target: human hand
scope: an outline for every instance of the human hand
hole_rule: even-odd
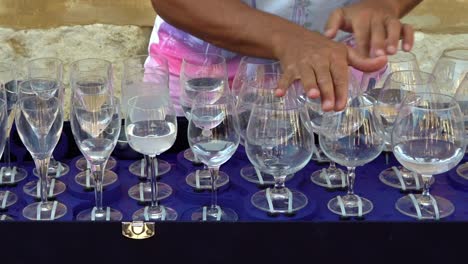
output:
[[[410,51],[414,43],[414,31],[411,25],[401,23],[399,19],[399,13],[395,5],[399,3],[386,0],[375,1],[371,0],[366,0],[341,8],[336,9],[330,16],[326,25],[324,35],[330,38],[334,38],[339,30],[354,33],[357,44],[358,53],[362,56],[368,56],[373,57],[396,54],[400,38],[404,39],[402,47],[404,51]]]
[[[340,43],[335,42],[315,32],[304,30],[296,32],[288,32],[280,35],[275,43],[276,48],[275,53],[281,64],[283,70],[283,74],[278,88],[275,92],[277,96],[284,96],[288,87],[293,81],[297,80],[301,81],[308,97],[315,99],[321,97],[323,111],[329,111],[333,110],[340,111],[346,106],[348,95],[348,64],[359,70],[368,72],[377,70],[383,67],[387,62],[386,56],[374,58],[366,58],[357,53],[355,50]]]

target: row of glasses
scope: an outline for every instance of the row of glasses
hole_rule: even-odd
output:
[[[8,133],[7,127],[8,117],[7,106],[6,89],[5,84],[2,80],[0,83],[0,159],[3,154],[7,137],[7,131]],[[14,204],[15,204],[18,199],[17,195],[9,191],[0,191],[0,195],[1,209],[4,210]],[[10,216],[0,213],[0,221],[7,220],[13,220]]]

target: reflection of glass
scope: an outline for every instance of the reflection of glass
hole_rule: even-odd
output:
[[[459,86],[463,80],[468,71],[468,48],[454,48],[450,49],[444,50],[442,54],[436,63],[434,67],[432,72],[435,77],[441,93],[453,96]]]
[[[404,99],[408,96],[418,92],[438,92],[438,88],[434,76],[428,73],[417,71],[398,71],[389,75],[383,87],[371,90],[368,94],[375,95],[376,103],[375,108],[376,117],[380,119],[384,130],[385,150],[390,152],[392,150],[391,145],[391,134],[395,120],[401,108]],[[418,190],[422,189],[422,180],[421,176],[414,173],[402,166],[395,166],[384,170],[379,175],[379,179],[386,185],[404,190]]]
[[[158,198],[158,192],[167,193],[172,193],[172,189],[169,185],[157,182],[157,161],[156,156],[161,154],[171,148],[175,141],[177,133],[177,123],[175,111],[169,98],[164,96],[156,95],[151,96],[147,95],[132,97],[128,102],[128,113],[126,119],[126,132],[129,144],[134,150],[145,155],[146,163],[146,169],[150,184],[150,190],[151,204],[137,211],[133,215],[133,220],[148,221],[155,221],[176,220],[177,216],[177,212],[171,208],[165,206],[159,205]]]
[[[14,68],[8,64],[0,63],[0,83],[6,94],[7,108],[8,117],[7,126],[6,142],[4,154],[6,165],[0,169],[0,185],[12,185],[17,183],[25,179],[28,175],[25,169],[14,166],[13,167],[11,163],[10,138],[10,132],[14,122],[16,105],[18,96],[18,88]]]
[[[180,85],[181,89],[180,102],[183,111],[187,119],[190,120],[191,108],[195,97],[201,93],[211,97],[209,101],[215,101],[225,93],[229,92],[227,76],[227,71],[225,59],[221,56],[213,54],[195,54],[192,56],[184,59],[182,63],[180,77]],[[211,186],[210,181],[211,177],[209,172],[205,165],[204,170],[199,170],[189,173],[186,178],[186,182],[192,187],[198,190],[203,189],[209,189]],[[217,178],[216,185],[218,188],[229,183],[229,176],[221,171]],[[184,153],[184,157],[188,160],[194,163],[201,163],[194,154],[192,149],[187,149]]]
[[[295,173],[304,167],[310,161],[314,140],[307,110],[304,104],[298,100],[293,87],[289,88],[288,95],[282,98],[271,100],[266,97],[257,101],[252,110],[246,132],[245,145],[248,158],[260,171],[273,175],[275,182],[274,187],[259,191],[251,197],[252,204],[256,207],[271,214],[285,213],[292,214],[305,207],[309,201],[303,193],[285,187],[286,175]]]
[[[23,209],[23,214],[27,219],[34,220],[55,220],[65,215],[67,211],[66,206],[56,201],[48,201],[48,196],[58,188],[60,182],[53,179],[47,181],[48,173],[48,164],[53,151],[58,142],[63,126],[63,87],[59,82],[52,86],[48,86],[44,89],[31,85],[32,80],[29,81],[23,82],[19,85],[18,109],[15,118],[17,128],[21,139],[33,158],[40,175],[39,183],[37,186],[41,201],[27,206]],[[56,188],[51,187],[55,183]],[[61,184],[63,189],[65,188],[62,182]],[[27,192],[27,185],[24,187]],[[55,80],[50,81],[55,82]]]
[[[191,149],[209,169],[211,177],[212,199],[210,206],[206,206],[199,209],[192,213],[192,220],[197,221],[237,221],[238,217],[235,211],[226,207],[220,207],[217,202],[217,186],[216,181],[219,174],[219,169],[221,165],[228,161],[235,152],[239,144],[238,121],[234,103],[234,97],[228,95],[224,95],[214,100],[210,93],[200,93],[193,101],[188,129],[188,138]]]
[[[403,214],[420,219],[437,219],[446,217],[452,214],[455,208],[451,202],[444,198],[431,195],[429,191],[432,175],[447,172],[458,164],[465,154],[465,133],[463,115],[454,98],[446,95],[430,93],[419,93],[406,98],[395,122],[392,134],[392,145],[394,154],[400,163],[411,170],[422,175],[424,189],[421,195],[408,195],[399,199],[396,204],[396,208]]]
[[[169,72],[167,59],[162,56],[152,54],[151,56],[145,55],[132,56],[124,61],[124,66],[121,91],[122,95],[122,112],[123,116],[127,116],[127,104],[129,99],[136,96],[147,95],[152,95],[156,92],[161,96],[163,95],[169,97],[169,87],[168,83],[169,79]],[[129,165],[129,171],[143,180],[147,180],[146,173],[146,159],[144,158]],[[158,160],[158,176],[165,174],[171,170],[171,165],[167,162],[163,160]],[[126,135],[122,138],[128,145],[125,129],[121,131]],[[145,190],[149,190],[149,184]],[[151,195],[144,195],[149,197]]]
[[[58,82],[63,82],[63,62],[57,58],[51,58],[41,58],[30,60],[27,64],[27,75],[28,79],[48,79],[55,80]],[[52,177],[61,176],[66,175],[69,171],[69,167],[64,163],[55,160],[53,156],[52,156],[49,163],[48,174]],[[38,175],[37,171],[35,168],[32,172],[36,175]],[[45,83],[39,82],[32,82],[40,85]]]
[[[79,94],[78,98],[84,106],[91,110],[94,109],[98,110],[105,101],[108,95],[112,96],[114,94],[113,87],[113,71],[112,64],[108,61],[100,59],[94,59],[90,58],[76,61],[71,64],[70,69],[70,85],[73,93]],[[79,170],[84,171],[91,169],[91,164],[83,157],[76,161],[75,165]],[[106,164],[106,170],[112,170],[116,165],[116,160],[112,157],[110,157]],[[81,177],[75,177],[78,183],[86,181],[85,176],[87,174],[80,174]],[[109,182],[113,179],[107,179],[106,174],[105,177],[104,182]]]
[[[332,160],[348,169],[347,177],[348,193],[344,196],[337,196],[328,202],[328,207],[330,211],[343,217],[354,216],[360,217],[372,211],[373,205],[371,201],[359,196],[354,193],[355,172],[355,168],[368,163],[374,159],[381,153],[384,143],[381,124],[374,116],[373,109],[373,99],[364,95],[352,99],[348,102],[348,106],[343,111],[334,113],[326,114],[322,122],[327,125],[327,131],[334,131],[330,133],[321,133],[319,137],[320,145],[327,156]]]
[[[88,104],[81,93],[72,92],[72,103],[70,119],[73,135],[80,150],[87,160],[91,165],[91,173],[93,174],[95,187],[95,207],[80,212],[75,218],[80,221],[118,221],[122,219],[122,215],[118,210],[108,207],[103,207],[103,180],[106,163],[116,144],[121,126],[119,100],[108,93],[105,96],[105,100],[101,101],[101,94],[96,94],[99,104]],[[90,94],[85,94],[87,100],[94,101],[94,97]]]

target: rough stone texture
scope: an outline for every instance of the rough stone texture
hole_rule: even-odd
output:
[[[116,95],[120,94],[122,59],[134,55],[146,53],[151,28],[142,28],[134,26],[117,26],[97,24],[84,26],[66,26],[45,30],[41,29],[29,30],[15,30],[7,28],[0,28],[0,62],[15,62],[20,68],[28,59],[43,57],[57,57],[65,62],[65,83],[68,83],[68,64],[76,60],[86,58],[102,58],[114,62]],[[445,34],[430,34],[417,32],[414,51],[419,61],[421,69],[425,71],[431,71],[434,64],[445,48],[468,46],[468,34],[459,34],[455,35]]]
[[[108,60],[114,63],[114,82],[118,96],[120,93],[120,88],[122,65],[122,60],[128,57],[147,53],[147,49],[150,33],[150,28],[142,28],[134,26],[117,26],[98,24],[94,25],[61,27],[46,30],[42,29],[26,30],[14,30],[6,28],[0,28],[0,62],[15,63],[20,70],[24,71],[24,65],[29,59],[44,57],[56,57],[61,59],[64,63],[64,82],[68,85],[68,67],[70,63],[76,60],[87,58],[100,58]]]

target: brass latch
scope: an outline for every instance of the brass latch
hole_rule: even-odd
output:
[[[154,222],[132,221],[134,222],[122,222],[122,235],[128,238],[133,239],[146,239],[154,236],[155,234],[155,226]]]

